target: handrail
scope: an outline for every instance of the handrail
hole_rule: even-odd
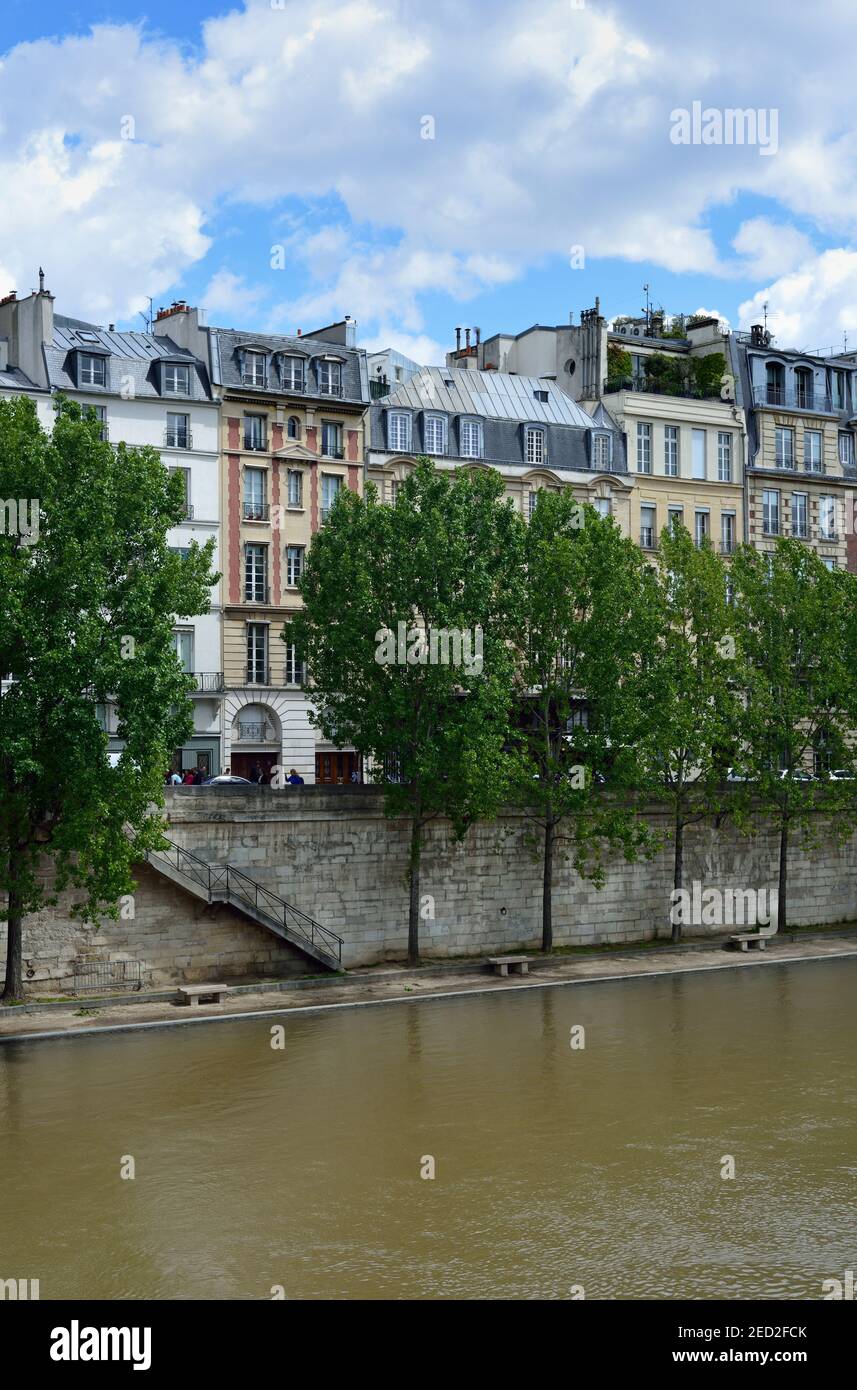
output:
[[[210,897],[216,889],[253,907],[257,913],[262,912],[280,923],[286,932],[291,932],[336,957],[341,964],[343,940],[329,928],[325,927],[240,870],[229,864],[212,864],[167,838],[168,849],[147,850],[147,858],[160,857],[204,888]]]

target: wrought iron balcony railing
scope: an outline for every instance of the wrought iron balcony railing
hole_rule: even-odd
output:
[[[196,683],[196,693],[216,693],[224,690],[224,676],[223,672],[195,672],[192,673]]]
[[[249,501],[245,499],[243,503],[243,519],[246,521],[268,521],[270,514],[269,504],[255,501]]]

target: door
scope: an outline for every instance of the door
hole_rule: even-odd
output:
[[[233,753],[230,765],[231,774],[251,780],[251,774],[257,763],[262,767],[265,784],[270,783],[271,770],[278,762],[278,754],[261,752],[257,753],[249,752]]]
[[[353,752],[332,751],[316,753],[316,783],[334,785],[350,785],[352,773],[358,768],[358,755]]]

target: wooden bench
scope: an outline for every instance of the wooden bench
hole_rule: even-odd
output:
[[[756,946],[763,952],[766,948],[766,941],[776,934],[777,927],[773,925],[766,928],[760,928],[757,932],[737,933],[729,936],[729,942],[743,951],[747,951],[751,945]]]
[[[184,997],[184,1004],[188,1006],[196,1006],[201,1002],[207,1002],[220,1003],[225,995],[229,994],[229,987],[223,984],[203,983],[199,983],[191,985],[178,986],[178,993]]]
[[[524,975],[528,974],[528,957],[524,955],[510,956],[488,958],[488,963],[494,967],[495,974],[502,976],[507,976],[510,970],[514,973]]]

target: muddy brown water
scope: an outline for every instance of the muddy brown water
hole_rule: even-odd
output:
[[[819,1299],[822,1281],[857,1269],[857,961],[847,960],[514,992],[0,1047],[0,1279],[39,1279],[41,1298],[267,1299],[279,1285],[287,1299],[568,1299],[579,1285],[588,1299]],[[585,1047],[571,1048],[572,1029],[583,1026]],[[271,1029],[282,1026],[284,1048],[271,1048]],[[735,1160],[735,1180],[721,1177],[728,1156]],[[135,1178],[119,1175],[131,1157]]]

